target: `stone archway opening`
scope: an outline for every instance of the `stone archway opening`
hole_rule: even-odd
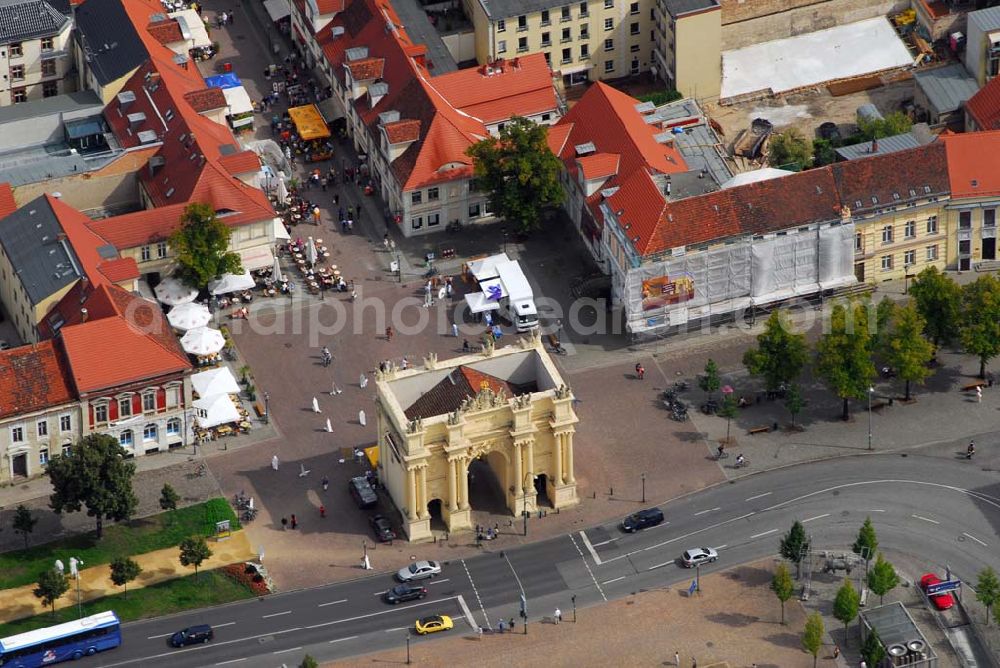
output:
[[[488,455],[473,460],[469,465],[467,473],[468,477],[469,504],[473,511],[484,512],[492,514],[508,514],[503,485],[505,475],[506,459],[499,452],[492,452]]]
[[[443,505],[441,499],[436,498],[430,500],[427,505],[427,509],[430,517],[430,531],[447,531],[448,527],[443,515]]]
[[[548,478],[547,474],[541,473],[535,479],[534,484],[536,495],[536,505],[539,509],[543,507],[550,508],[555,508],[554,504],[548,494]]]

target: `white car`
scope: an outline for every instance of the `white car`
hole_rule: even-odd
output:
[[[434,577],[441,573],[441,567],[438,562],[425,560],[412,562],[412,564],[399,570],[396,575],[397,579],[401,582],[406,582],[420,580]]]
[[[683,567],[690,568],[706,563],[715,562],[718,558],[718,554],[716,550],[709,548],[695,548],[685,551],[682,555],[681,560]]]

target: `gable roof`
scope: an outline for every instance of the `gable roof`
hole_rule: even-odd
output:
[[[99,84],[103,86],[124,76],[138,67],[149,55],[136,27],[132,23],[121,0],[88,0],[76,8],[75,21],[78,38],[82,44],[87,63]],[[129,2],[140,2],[143,0],[129,0]]]
[[[940,137],[938,143],[943,144],[947,157],[947,177],[952,199],[986,197],[1000,195],[1000,130],[959,134],[953,134]]]
[[[170,18],[164,18],[164,19],[153,21],[145,28],[149,33],[162,44],[166,45],[184,40],[180,26],[176,19]]]
[[[232,175],[248,174],[256,172],[261,169],[261,161],[258,155],[252,150],[246,150],[223,156],[219,159],[219,165],[227,172]]]
[[[72,402],[75,398],[66,362],[52,341],[44,341],[31,346],[22,346],[0,352],[0,418],[9,418]]]
[[[500,378],[477,370],[469,366],[463,365],[454,369],[436,385],[423,394],[404,411],[408,419],[426,418],[451,412],[458,408],[467,397],[474,397],[484,386],[497,393],[503,390],[508,398],[537,390],[536,382],[520,385],[516,385]]]
[[[4,182],[0,184],[0,219],[4,218],[15,211],[17,207],[14,197],[12,188],[10,183]]]
[[[196,112],[201,113],[223,108],[227,106],[224,91],[220,88],[213,87],[189,92],[184,94],[184,98]]]
[[[70,22],[69,18],[44,0],[0,0],[0,44],[7,44],[59,34]]]
[[[980,130],[995,130],[1000,129],[1000,77],[994,77],[982,88],[965,103],[966,109]]]
[[[557,110],[558,106],[552,82],[552,73],[542,53],[535,53],[509,60],[500,60],[489,66],[467,68],[435,76],[430,82],[452,106],[488,124],[506,120],[514,115],[529,116]]]

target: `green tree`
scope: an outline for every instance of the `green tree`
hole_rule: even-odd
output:
[[[240,256],[229,250],[231,231],[229,227],[217,217],[215,212],[210,205],[196,202],[187,206],[181,219],[181,226],[170,235],[169,240],[170,249],[174,252],[180,276],[190,285],[200,288],[205,287],[209,282],[225,273],[242,273]]]
[[[785,399],[785,406],[791,415],[792,425],[794,427],[796,423],[796,416],[801,412],[804,407],[804,400],[799,383],[794,383],[787,388]]]
[[[848,625],[853,621],[858,614],[860,605],[860,597],[858,591],[854,588],[849,579],[845,578],[844,583],[838,591],[834,602],[833,609],[834,617],[843,623],[846,635]]]
[[[818,655],[823,645],[823,638],[825,631],[821,615],[817,612],[813,612],[807,618],[802,637],[802,647],[814,657],[814,668],[816,667]]]
[[[721,385],[718,366],[713,359],[709,358],[704,369],[704,373],[699,377],[698,382],[700,389],[706,392],[710,401],[713,393],[719,389]]]
[[[159,505],[162,510],[167,511],[172,511],[177,509],[177,504],[180,499],[179,495],[169,483],[165,483],[161,491],[161,495],[159,499]]]
[[[316,659],[311,656],[307,654],[303,658],[302,662],[300,664],[300,668],[318,668],[319,665]]]
[[[768,164],[772,167],[794,171],[800,171],[809,167],[812,162],[812,144],[798,129],[793,127],[772,136],[769,142]]]
[[[564,193],[559,180],[562,164],[558,157],[553,154],[547,144],[548,127],[516,116],[505,124],[498,137],[489,136],[469,147],[466,152],[474,161],[473,188],[488,195],[492,210],[506,221],[517,225],[520,231],[527,232],[539,227],[543,207],[561,203]]]
[[[831,389],[843,402],[843,420],[849,419],[849,400],[865,398],[876,374],[871,355],[872,338],[868,326],[868,311],[863,304],[851,304],[849,309],[839,303],[832,309],[830,331],[822,336],[817,345],[817,370]]]
[[[24,542],[25,549],[27,550],[29,534],[33,533],[34,528],[38,521],[33,515],[29,509],[20,503],[16,508],[12,524],[14,532],[22,535]]]
[[[962,293],[961,340],[966,351],[977,356],[980,364],[979,377],[985,379],[986,365],[990,360],[1000,354],[1000,279],[991,274],[985,274],[972,283],[963,286]]]
[[[818,167],[831,164],[837,161],[837,155],[834,147],[830,140],[822,139],[813,139],[813,166]]]
[[[102,538],[104,520],[122,521],[131,517],[137,507],[137,499],[133,491],[132,482],[136,468],[135,464],[126,460],[124,451],[116,438],[103,433],[94,433],[86,436],[73,447],[71,456],[56,454],[48,463],[48,472],[54,491],[50,498],[50,507],[58,514],[64,512],[79,512],[85,505],[88,515],[95,518],[97,539]]]
[[[55,612],[54,604],[69,588],[69,584],[65,575],[59,571],[54,569],[46,569],[40,573],[36,586],[33,591],[33,594],[42,601],[43,605],[50,607],[53,616]]]
[[[960,330],[962,293],[960,286],[949,276],[940,272],[936,267],[929,267],[919,273],[910,286],[908,292],[915,301],[917,309],[924,319],[924,332],[936,348],[957,338]]]
[[[193,566],[195,569],[196,577],[198,577],[198,569],[201,564],[213,554],[207,543],[203,537],[191,537],[183,540],[179,545],[180,551],[180,561],[183,566]]]
[[[123,586],[124,590],[124,597],[127,598],[127,584],[137,578],[142,571],[141,566],[129,557],[118,557],[110,563],[110,576],[113,583],[117,586]]]
[[[742,360],[751,375],[763,378],[767,391],[776,391],[783,385],[789,385],[799,378],[808,359],[808,349],[804,335],[792,332],[789,324],[780,311],[774,310],[766,322],[764,331],[757,336],[757,347],[746,351]]]
[[[794,590],[794,584],[790,573],[787,567],[784,563],[779,563],[775,571],[771,584],[771,588],[780,602],[781,606],[781,624],[785,625],[785,603],[792,597]]]
[[[886,362],[905,383],[905,400],[911,399],[911,383],[921,384],[933,373],[928,365],[934,355],[934,346],[922,335],[926,325],[924,319],[914,303],[911,299],[907,304],[894,308],[884,339],[883,350]]]
[[[731,444],[731,439],[730,434],[731,420],[738,415],[738,406],[737,401],[733,394],[729,393],[724,396],[722,403],[717,413],[718,417],[724,417],[727,421],[727,428],[726,445]]]
[[[875,629],[871,629],[864,641],[861,650],[861,656],[868,666],[876,667],[881,665],[886,656],[885,649]]]
[[[801,562],[809,548],[809,540],[805,532],[804,527],[801,522],[795,521],[790,529],[780,541],[780,552],[781,556],[797,565],[798,578],[801,576],[800,569]]]
[[[852,551],[857,554],[862,555],[867,564],[876,552],[878,545],[877,536],[870,516],[865,519],[860,529],[857,537],[852,547]]]
[[[683,95],[678,91],[674,89],[666,89],[636,96],[639,101],[643,102],[647,101],[651,102],[658,107],[671,102],[682,99]]]
[[[899,585],[900,580],[894,568],[891,563],[884,559],[883,555],[879,553],[874,565],[868,574],[868,586],[871,591],[880,596],[880,606],[883,602],[884,595]]]
[[[867,142],[875,139],[903,134],[910,131],[912,127],[912,120],[902,112],[893,112],[880,119],[870,119],[859,116],[857,120],[857,124],[860,132]]]
[[[979,602],[983,604],[986,609],[986,624],[988,627],[990,610],[1000,598],[1000,582],[995,571],[991,567],[987,567],[978,573],[976,589],[976,597]]]

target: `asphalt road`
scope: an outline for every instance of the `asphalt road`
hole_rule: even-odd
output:
[[[411,630],[416,618],[429,614],[449,614],[455,621],[455,633],[472,633],[479,625],[495,627],[500,618],[517,617],[522,589],[528,602],[529,626],[561,609],[565,617],[572,614],[574,594],[578,608],[593,605],[643,589],[690,582],[694,574],[675,563],[681,552],[690,547],[713,547],[720,551],[720,561],[702,568],[705,573],[776,554],[780,537],[796,518],[804,523],[816,548],[842,549],[852,542],[864,517],[873,516],[881,544],[926,561],[928,570],[951,568],[952,576],[970,580],[986,564],[1000,570],[1000,480],[996,472],[955,456],[926,456],[914,453],[855,457],[791,467],[743,478],[660,505],[668,520],[660,526],[627,536],[610,523],[503,552],[486,551],[472,558],[444,563],[442,575],[427,584],[431,594],[426,600],[390,606],[378,597],[394,583],[390,573],[175,616],[127,624],[121,648],[80,662],[87,666],[296,666],[306,652],[323,661],[403,645],[409,636],[414,654],[435,636],[417,637]],[[217,629],[214,642],[176,651],[166,645],[169,634],[188,625],[208,622]]]

